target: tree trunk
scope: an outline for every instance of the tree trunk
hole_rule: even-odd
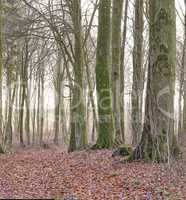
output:
[[[99,3],[98,33],[97,42],[96,68],[96,84],[98,103],[98,116],[99,120],[98,125],[98,137],[97,142],[95,147],[100,148],[108,148],[112,147],[113,143],[113,137],[114,123],[112,114],[111,95],[110,74],[109,76],[110,68],[110,45],[111,17],[111,1],[109,0],[101,0]]]
[[[30,97],[28,85],[28,79],[26,85],[27,85],[26,88],[27,93],[26,91],[27,94],[26,97],[26,114],[25,127],[27,138],[27,144],[30,145]]]
[[[141,107],[141,103],[143,95],[143,80],[142,76],[143,58],[143,0],[136,0],[135,3],[135,13],[134,38],[133,59],[133,75],[132,96],[132,126],[133,140],[132,142],[134,146],[139,142],[140,136],[142,119],[141,112],[142,108]]]
[[[185,23],[184,26],[184,38],[183,51],[182,62],[182,66],[183,72],[181,72],[181,79],[183,79],[183,83],[179,83],[181,84],[181,88],[183,88],[183,116],[182,123],[181,122],[181,118],[180,120],[180,124],[179,124],[181,127],[181,123],[182,125],[181,130],[179,134],[179,136],[183,139],[184,139],[183,137],[186,130],[186,25]],[[186,12],[185,14],[185,22],[186,24]],[[184,1],[185,3],[185,9],[186,7],[186,0]],[[180,96],[180,100],[181,102],[181,98]],[[181,108],[180,111],[181,113]],[[180,94],[181,96],[181,93]]]
[[[80,147],[84,147],[86,146],[88,142],[85,117],[86,113],[85,106],[85,102],[83,92],[83,73],[84,69],[83,64],[83,48],[82,35],[81,14],[81,0],[76,0],[72,1],[72,12],[71,14],[74,27],[75,44],[74,48],[75,54],[74,52],[75,58],[75,63],[73,67],[74,69],[74,76],[75,82],[72,91],[73,98],[71,104],[72,102],[71,109],[71,133],[69,151],[75,151],[74,146]],[[75,145],[72,143],[76,142],[76,138],[79,138],[79,144]]]
[[[17,62],[17,50],[18,50],[15,43],[13,41],[12,44],[9,49],[8,51],[9,55],[9,59],[7,63],[6,70],[7,74],[6,72],[7,77],[6,80],[7,86],[6,84],[7,90],[7,116],[5,130],[5,141],[9,148],[11,147],[13,140],[12,119],[13,107],[15,96],[16,90],[16,86],[14,85],[13,89],[12,86],[13,86],[12,84],[17,77],[17,71],[15,77],[13,76],[17,65],[16,60]]]
[[[40,124],[40,135],[39,142],[40,140],[40,144],[41,146],[44,138],[44,72],[45,74],[44,70],[44,66],[42,64],[40,71],[41,69],[40,73],[40,77],[41,91],[39,100],[40,102],[40,111],[39,116],[40,120],[39,118]]]
[[[124,71],[125,67],[124,64],[125,52],[126,36],[127,32],[128,10],[128,6],[129,0],[126,0],[125,3],[124,21],[123,26],[122,44],[121,51],[121,56],[120,73],[120,114],[121,118],[120,120],[122,136],[123,143],[125,140],[125,128],[124,124],[125,122],[124,118],[125,112],[124,107],[125,109],[124,94],[125,90],[124,89]]]
[[[25,86],[23,83],[21,91],[19,92],[21,92],[20,97],[20,103],[21,101],[20,106],[19,122],[19,128],[20,140],[20,144],[24,146],[23,131],[23,125],[24,109],[25,98],[26,90]]]
[[[120,105],[120,80],[121,76],[120,75],[121,55],[121,24],[122,20],[123,4],[123,0],[113,0],[112,20],[112,86],[113,106],[113,112],[115,124],[115,144],[119,144],[122,143],[122,133],[121,126]]]
[[[54,129],[55,133],[54,142],[57,146],[59,141],[59,136],[60,120],[60,114],[61,98],[61,74],[62,62],[62,58],[60,50],[58,50],[58,62],[56,67],[57,67],[56,71],[55,82],[55,92],[56,90],[55,95],[55,116]]]
[[[178,153],[177,142],[174,135],[174,96],[175,74],[176,48],[176,34],[175,11],[175,0],[167,0],[161,1],[150,0],[149,4],[150,22],[150,40],[148,77],[147,90],[146,103],[145,120],[141,140],[139,144],[135,150],[132,156],[136,159],[145,159],[161,161],[168,161],[172,155],[174,157]]]
[[[5,136],[5,141],[8,146],[8,148],[10,148],[12,144],[12,93],[13,95],[12,90],[11,84],[12,82],[12,73],[13,63],[9,63],[11,64],[8,64],[7,69],[7,115],[5,131],[6,137]]]
[[[3,125],[2,104],[2,80],[3,64],[3,40],[2,42],[3,38],[2,33],[3,32],[2,28],[3,30],[2,19],[2,5],[3,7],[1,0],[0,3],[0,147],[1,149],[4,142],[3,139],[3,128],[2,124]]]
[[[37,77],[38,86],[36,87],[38,87],[37,90],[37,123],[36,121],[37,125],[37,129],[36,138],[36,143],[39,144],[41,140],[41,136],[40,129],[41,131],[40,126],[40,111],[41,113],[40,108],[41,108],[40,105],[41,88],[40,73],[40,69],[39,71],[39,75]]]

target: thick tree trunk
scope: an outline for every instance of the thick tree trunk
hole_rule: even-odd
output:
[[[96,147],[99,148],[108,148],[112,147],[113,143],[113,139],[114,123],[112,114],[111,95],[110,74],[109,76],[110,68],[110,47],[111,17],[111,1],[109,0],[101,0],[99,3],[99,17],[97,45],[96,69],[96,85],[98,101],[98,115],[99,119],[98,126],[98,137]]]
[[[139,142],[140,136],[142,119],[141,112],[142,108],[141,107],[141,103],[143,95],[143,80],[142,76],[143,60],[143,0],[136,0],[135,3],[135,17],[134,34],[134,38],[133,59],[133,75],[132,96],[132,126],[133,140],[132,142],[134,146]]]
[[[115,144],[117,145],[121,143],[122,143],[122,133],[121,123],[120,102],[120,85],[121,81],[120,80],[121,76],[120,75],[121,55],[121,27],[123,8],[123,0],[115,0],[113,1],[112,20],[112,86],[113,106],[113,111],[115,126],[115,134],[114,132],[115,138]]]
[[[147,159],[161,161],[168,161],[171,156],[175,156],[178,151],[177,145],[174,134],[174,94],[175,72],[176,48],[176,35],[175,12],[175,0],[167,0],[161,1],[150,0],[149,4],[150,22],[150,48],[149,50],[150,54],[149,59],[148,78],[147,89],[146,104],[145,119],[144,126],[140,143],[135,150],[133,154],[133,158],[138,159]]]

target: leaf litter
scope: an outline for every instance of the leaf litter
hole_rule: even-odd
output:
[[[0,198],[57,198],[67,200],[145,200],[159,200],[163,199],[174,200],[186,200],[186,176],[184,172],[184,166],[181,161],[172,163],[171,167],[166,164],[150,163],[146,163],[142,161],[127,163],[122,163],[120,157],[112,157],[112,151],[103,150],[99,151],[80,151],[69,154],[60,150],[50,150],[27,151],[6,155],[0,156]]]

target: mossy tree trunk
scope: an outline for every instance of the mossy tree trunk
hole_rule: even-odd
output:
[[[73,0],[71,4],[71,15],[74,27],[74,38],[75,36],[74,52],[75,62],[73,67],[74,71],[74,80],[75,80],[72,92],[73,97],[72,101],[71,110],[71,131],[70,142],[69,151],[71,151],[75,150],[76,146],[83,147],[87,145],[88,141],[87,134],[85,117],[86,113],[83,90],[83,72],[84,67],[83,48],[83,43],[81,15],[81,0]],[[76,138],[79,136],[80,140],[79,144],[75,144],[76,142]]]
[[[113,131],[114,125],[112,113],[111,93],[110,74],[109,76],[111,66],[110,65],[110,48],[111,40],[110,42],[111,22],[111,1],[109,0],[100,0],[99,5],[98,32],[97,43],[96,66],[96,84],[98,103],[98,119],[99,117],[98,126],[98,137],[96,145],[97,148],[110,148],[113,144]]]
[[[121,79],[120,74],[121,54],[121,25],[123,9],[123,0],[113,0],[112,19],[112,87],[113,107],[113,112],[115,124],[115,144],[119,144],[122,143],[122,134],[121,125],[120,120],[121,122],[120,107],[120,77]]]
[[[143,7],[143,0],[136,0],[135,3],[135,12],[134,33],[134,37],[133,58],[133,75],[132,96],[132,124],[133,142],[132,140],[133,145],[136,145],[140,138],[141,125],[142,121],[141,103],[143,95],[143,81],[142,77],[143,57]]]
[[[133,158],[138,159],[145,159],[161,161],[165,161],[169,160],[170,156],[175,156],[177,151],[177,145],[174,134],[174,94],[175,72],[176,48],[176,35],[175,12],[175,0],[166,0],[162,1],[150,0],[149,3],[150,27],[149,50],[149,60],[148,77],[147,90],[146,103],[145,120],[143,129],[142,136],[140,143],[135,150],[133,154]]]

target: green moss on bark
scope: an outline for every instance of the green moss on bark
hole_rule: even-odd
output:
[[[110,75],[109,77],[110,69],[110,42],[111,20],[111,1],[109,0],[101,0],[99,4],[99,17],[98,34],[97,43],[96,66],[96,85],[98,101],[98,115],[99,119],[98,126],[98,136],[97,143],[95,146],[98,148],[108,148],[112,147],[113,143],[113,129],[114,125],[113,122],[111,96],[111,92]]]
[[[149,58],[148,74],[147,91],[146,100],[145,121],[143,129],[141,141],[133,153],[130,158],[133,159],[140,159],[162,161],[167,161],[172,157],[176,158],[179,153],[179,149],[174,134],[174,98],[175,76],[176,45],[176,38],[175,9],[175,1],[173,0],[156,1],[150,0],[149,3],[150,25]]]

